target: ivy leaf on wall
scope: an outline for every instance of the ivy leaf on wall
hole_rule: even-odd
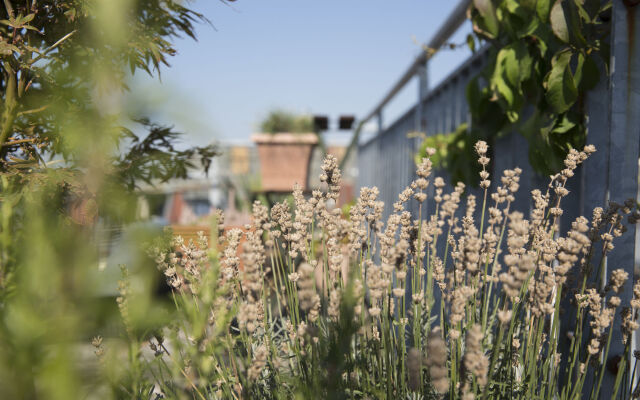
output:
[[[514,58],[513,50],[508,48],[503,48],[498,53],[494,71],[492,77],[490,86],[493,92],[500,98],[501,98],[510,106],[514,104],[514,94],[511,88],[507,83],[506,78],[508,79],[508,70],[511,70],[510,66],[513,64]]]
[[[474,30],[485,35],[486,37],[495,38],[499,32],[499,26],[498,19],[495,8],[491,0],[474,0],[473,3],[481,18],[474,21]]]
[[[558,172],[568,151],[583,145],[586,139],[586,123],[582,100],[608,69],[609,55],[608,36],[610,28],[607,10],[611,7],[611,0],[474,0],[469,13],[477,38],[490,44],[487,63],[480,74],[469,81],[466,92],[471,120],[466,135],[458,134],[447,149],[447,169],[454,179],[465,180],[469,172],[461,169],[470,138],[488,141],[517,132],[527,138],[530,150],[530,161],[537,173],[550,174]]]
[[[578,60],[574,76],[575,83],[580,90],[585,91],[593,89],[600,80],[600,71],[593,57],[579,52],[578,56]]]
[[[569,64],[571,60],[572,53],[566,50],[558,53],[553,57],[551,70],[545,79],[544,85],[546,89],[545,97],[550,106],[554,109],[555,112],[560,113],[567,111],[576,101],[578,93]]]

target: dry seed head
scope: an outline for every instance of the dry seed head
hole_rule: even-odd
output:
[[[633,289],[633,297],[630,303],[630,304],[634,311],[640,309],[640,281],[638,281],[634,284]]]
[[[467,331],[465,344],[464,365],[467,371],[471,372],[476,377],[479,386],[484,387],[487,383],[487,376],[489,365],[488,359],[484,354],[482,347],[482,342],[483,338],[482,329],[479,324],[475,324]]]
[[[225,280],[229,280],[234,279],[238,276],[240,259],[237,254],[238,247],[243,233],[241,229],[235,228],[228,231],[225,237],[226,241],[226,246],[224,247],[223,256],[221,262],[222,266],[221,271]]]
[[[272,224],[272,227],[278,226],[280,230],[276,231],[271,231],[271,236],[276,237],[283,236],[285,240],[289,240],[289,236],[290,232],[293,228],[293,222],[288,203],[284,200],[283,202],[274,204],[271,210],[271,219],[274,224]]]
[[[481,140],[476,142],[474,147],[476,152],[479,156],[485,156],[488,150],[488,146],[486,142]]]
[[[503,289],[506,294],[514,300],[519,295],[520,291],[530,272],[535,269],[535,255],[531,254],[525,254],[521,256],[515,256],[507,262],[507,258],[509,255],[505,256],[505,261],[510,265],[509,272],[500,274],[500,281],[504,284]]]
[[[589,145],[585,145],[583,151],[586,155],[589,155],[595,152],[596,152],[596,148],[594,145],[590,144]]]
[[[596,289],[591,288],[587,290],[587,300],[589,308],[589,314],[591,317],[590,326],[592,327],[592,331],[595,337],[600,337],[609,326],[613,320],[615,313],[615,304],[619,303],[619,299],[607,304],[607,307],[603,308],[602,305],[602,298]]]
[[[634,317],[635,313],[632,309],[628,307],[623,307],[621,314],[622,324],[623,340],[624,344],[627,344],[632,335],[640,326],[637,321]]]
[[[268,350],[265,344],[261,344],[254,350],[253,355],[251,366],[248,371],[248,378],[253,381],[257,380],[260,376],[267,363]]]
[[[491,195],[491,198],[498,204],[505,202],[513,202],[515,199],[514,194],[519,188],[519,181],[520,175],[522,171],[520,168],[516,168],[512,170],[508,169],[504,171],[501,180],[502,186],[499,186],[496,190],[496,192]]]
[[[323,172],[320,176],[320,181],[326,183],[329,187],[329,193],[327,193],[327,197],[336,201],[339,196],[341,180],[341,173],[338,166],[337,158],[329,153],[325,158],[321,167]]]
[[[438,393],[445,394],[449,388],[449,383],[447,361],[447,347],[445,342],[442,338],[439,328],[435,328],[428,336],[427,349],[427,353],[425,359],[426,366],[429,372],[431,382]]]
[[[412,296],[412,300],[414,304],[418,304],[422,302],[424,298],[424,293],[422,292],[418,292],[420,293],[414,293]]]
[[[409,388],[413,391],[418,391],[420,388],[420,382],[422,359],[421,354],[419,350],[415,348],[411,348],[408,352],[407,357],[407,383]]]
[[[444,180],[440,177],[436,177],[434,181],[435,191],[434,202],[435,200],[436,204],[440,204],[441,203],[443,199],[442,195],[445,184]]]
[[[453,227],[456,223],[455,214],[459,206],[460,200],[465,188],[465,184],[458,182],[452,193],[443,195],[443,202],[441,208],[442,212],[441,217],[443,220],[447,220],[448,224]]]
[[[595,152],[595,146],[591,145],[587,145],[580,152],[575,149],[571,149],[567,155],[564,161],[565,168],[560,172],[561,176],[560,180],[563,182],[568,178],[572,177],[577,166],[583,162],[587,159],[589,155]]]
[[[414,193],[413,189],[409,187],[406,187],[398,196],[398,201],[393,204],[394,212],[399,213],[403,211],[404,209],[404,204],[408,202]]]
[[[336,288],[331,291],[330,296],[329,306],[327,312],[328,316],[335,322],[339,321],[338,320],[340,311],[341,293],[339,288]]]
[[[461,286],[454,289],[452,295],[450,307],[450,315],[449,317],[451,326],[456,327],[458,323],[464,319],[466,306],[469,298],[474,295],[474,291],[471,287],[467,286]]]
[[[537,279],[532,279],[529,283],[529,298],[532,305],[532,313],[538,317],[546,314],[550,314],[554,312],[554,301],[553,297],[554,289],[556,286],[556,276],[555,278],[552,268],[543,263],[538,266],[539,274]]]
[[[621,303],[621,299],[620,298],[616,296],[613,296],[608,299],[607,304],[608,308],[614,308],[618,307]]]
[[[503,324],[507,324],[510,322],[512,315],[512,311],[510,310],[500,310],[497,314],[499,321]]]
[[[319,315],[320,303],[320,297],[316,292],[314,288],[313,276],[314,268],[309,263],[303,262],[298,269],[299,278],[297,282],[300,308],[307,313],[309,321],[314,322]]]
[[[478,141],[475,145],[475,150],[479,157],[478,163],[482,165],[482,170],[480,173],[481,180],[480,183],[480,187],[484,189],[488,189],[490,185],[489,174],[486,170],[486,168],[489,163],[490,159],[486,155],[488,148],[487,142],[482,141]]]
[[[422,158],[421,162],[418,165],[416,172],[417,176],[423,178],[427,178],[431,173],[432,167],[432,163],[430,159],[428,158]]]
[[[433,277],[436,282],[443,292],[446,286],[445,279],[445,273],[443,261],[438,257],[434,255],[431,262],[433,269]]]
[[[266,259],[265,250],[261,238],[256,231],[250,231],[246,233],[246,240],[243,246],[242,260],[243,262],[243,287],[257,298],[261,297],[258,294],[262,287],[262,274],[260,270]]]
[[[543,195],[541,191],[535,188],[531,193],[534,204],[534,208],[531,213],[531,219],[534,226],[538,226],[542,224],[545,216],[545,210],[548,205],[548,195]]]
[[[369,289],[369,293],[371,302],[371,306],[368,312],[374,317],[380,316],[380,309],[378,306],[379,301],[381,301],[389,284],[389,280],[385,277],[381,267],[376,265],[372,265],[368,268],[367,279],[367,286]]]
[[[471,214],[469,212],[462,220],[463,230],[463,234],[458,243],[458,251],[460,255],[461,268],[474,276],[479,272],[480,252],[482,245],[477,228],[476,228]]]
[[[555,243],[559,248],[557,255],[558,264],[554,268],[557,283],[561,285],[566,281],[566,276],[569,270],[578,262],[581,253],[586,252],[590,243],[588,238],[585,233],[588,231],[587,221],[585,217],[580,217],[572,223],[572,229],[568,234],[566,238],[559,238]]]
[[[421,203],[425,201],[427,197],[428,196],[424,193],[416,193],[415,195],[414,193],[414,198],[419,202]]]
[[[258,234],[262,234],[263,230],[268,230],[270,227],[270,225],[264,225],[269,223],[269,219],[268,208],[262,204],[259,200],[255,200],[253,204],[252,211],[252,220],[254,227],[258,230]]]
[[[615,269],[612,273],[608,287],[616,293],[619,293],[621,289],[624,285],[628,278],[629,274],[625,270],[621,269]]]
[[[104,354],[104,348],[102,344],[103,340],[103,338],[99,335],[94,337],[93,338],[91,342],[92,346],[95,348],[94,353],[96,357],[101,358]]]

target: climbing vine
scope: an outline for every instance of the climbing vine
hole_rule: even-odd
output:
[[[475,164],[460,156],[471,152],[474,143],[480,139],[490,142],[516,131],[526,137],[529,143],[529,160],[535,171],[546,175],[562,169],[562,161],[569,150],[584,145],[586,137],[586,122],[584,108],[584,99],[587,92],[593,88],[608,68],[609,52],[608,36],[611,2],[596,0],[474,0],[468,13],[474,30],[468,41],[472,51],[476,51],[476,47],[485,43],[490,44],[487,66],[467,85],[467,99],[471,115],[469,127],[459,127],[447,141],[448,151],[442,165],[448,169],[454,180],[468,181],[467,177],[475,177]]]

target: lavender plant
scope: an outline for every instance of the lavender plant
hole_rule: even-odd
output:
[[[158,329],[151,337],[126,329],[129,348],[128,380],[111,380],[113,387],[129,395],[145,393],[150,397],[213,399],[222,398],[297,398],[536,399],[628,398],[639,393],[634,378],[638,359],[630,366],[631,334],[639,327],[640,283],[635,284],[632,302],[623,305],[618,294],[629,275],[621,269],[606,271],[602,266],[617,237],[640,218],[635,201],[594,209],[592,218],[578,217],[565,236],[558,233],[563,198],[567,196],[566,182],[595,149],[592,145],[569,153],[563,170],[552,177],[546,191],[532,190],[533,209],[528,217],[511,209],[519,188],[520,168],[505,171],[495,192],[491,193],[486,142],[478,142],[475,147],[481,168],[480,185],[484,190],[479,213],[476,200],[460,183],[446,194],[444,180],[433,176],[431,160],[424,158],[418,166],[416,181],[400,193],[385,224],[382,220],[383,207],[377,188],[364,188],[346,217],[334,205],[339,193],[341,177],[335,157],[329,156],[323,162],[321,180],[327,187],[306,198],[300,188],[293,189],[294,209],[285,201],[270,208],[255,202],[252,226],[224,231],[221,218],[217,219],[210,247],[204,235],[195,243],[178,239],[170,246],[155,246],[151,251],[169,286],[175,310],[170,323]],[[614,393],[600,393],[617,314],[620,318],[626,354],[618,362]],[[578,322],[565,355],[559,351],[560,335],[570,317]],[[131,287],[123,282],[118,302],[126,325]],[[94,340],[98,356],[104,360],[111,350],[100,340]],[[566,297],[574,304],[560,319],[560,301]],[[427,187],[434,185],[433,207],[426,209]],[[415,216],[406,209],[412,200],[419,205]],[[593,271],[601,271],[596,281],[589,279]]]

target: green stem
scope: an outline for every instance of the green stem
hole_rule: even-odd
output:
[[[607,361],[610,345],[613,334],[613,326],[614,320],[612,317],[612,321],[609,327],[609,333],[607,339],[607,343],[604,355],[602,359],[602,363],[597,385],[595,393],[591,393],[598,398],[604,374],[606,373],[605,369]]]
[[[17,105],[17,73],[5,62],[6,79],[6,83],[4,107],[2,118],[2,124],[0,130],[0,148],[8,139],[10,134],[11,134],[16,113]],[[0,156],[4,156],[6,149],[2,148],[0,151]]]

